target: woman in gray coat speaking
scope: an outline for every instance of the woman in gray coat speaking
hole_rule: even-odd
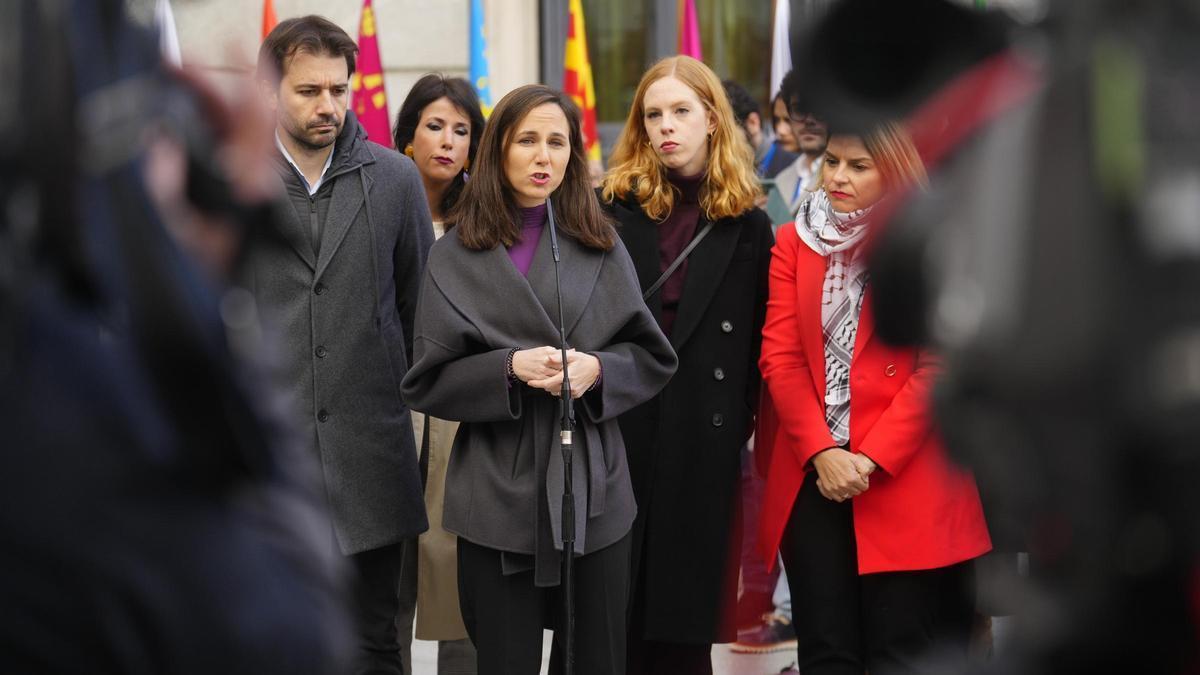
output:
[[[558,433],[562,372],[559,327],[559,297],[565,319],[568,371],[576,407],[572,479],[575,490],[575,604],[577,673],[623,673],[630,556],[629,534],[636,510],[617,416],[656,395],[676,369],[676,356],[643,301],[632,263],[590,187],[578,109],[569,97],[538,84],[516,89],[499,102],[483,134],[470,181],[447,219],[453,228],[431,250],[417,308],[413,364],[402,384],[404,399],[415,410],[461,422],[448,469],[442,526],[459,537],[459,592],[464,622],[477,649],[479,673],[538,673],[543,627],[555,628],[560,619],[561,509],[565,472]],[[556,226],[560,262],[556,262],[547,228]],[[551,673],[560,667],[561,646],[556,633]],[[547,200],[556,218],[549,223]]]

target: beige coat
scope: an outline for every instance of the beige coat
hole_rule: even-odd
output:
[[[458,422],[429,417],[430,442],[428,451],[427,470],[424,498],[430,526],[418,539],[416,639],[445,641],[468,638],[460,610],[457,577],[457,537],[442,528],[443,503],[447,468],[454,438],[459,426]],[[413,411],[413,425],[418,453],[422,447],[425,422],[425,414]],[[440,238],[445,232],[443,222],[433,221],[435,238]]]
[[[423,640],[456,640],[468,637],[460,612],[457,576],[457,537],[442,528],[443,502],[447,468],[453,441],[460,423],[429,417],[428,471],[424,497],[429,520],[429,529],[418,538],[416,638]],[[413,423],[417,447],[422,448],[425,415],[413,411]]]

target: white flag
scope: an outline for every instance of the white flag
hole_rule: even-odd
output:
[[[779,90],[782,79],[792,67],[789,30],[790,24],[790,0],[776,0],[775,5],[772,49],[770,83],[770,89],[772,101]]]
[[[181,51],[173,13],[169,0],[157,0],[155,8],[154,21],[159,33],[160,47],[164,60],[177,67],[182,65]]]

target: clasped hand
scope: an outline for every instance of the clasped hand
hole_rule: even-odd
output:
[[[812,463],[818,474],[817,486],[822,496],[839,503],[863,493],[869,488],[869,476],[878,466],[864,454],[852,453],[838,446],[824,450],[813,457]]]
[[[562,354],[559,348],[546,346],[516,351],[513,356],[513,371],[518,379],[531,387],[543,390],[555,396],[560,396],[563,376]],[[572,399],[578,399],[590,389],[600,375],[600,362],[595,356],[572,349],[567,351],[567,362],[570,379]]]

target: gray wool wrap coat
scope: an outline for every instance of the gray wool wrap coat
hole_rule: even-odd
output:
[[[536,586],[558,585],[562,549],[561,508],[564,481],[558,397],[507,379],[506,362],[509,349],[559,345],[558,306],[549,233],[542,235],[526,279],[517,269],[503,246],[481,251],[466,249],[452,230],[433,246],[418,302],[413,364],[403,383],[404,398],[413,409],[461,423],[448,466],[443,528],[471,542],[501,551],[505,574],[534,568]],[[609,252],[589,248],[560,232],[561,282],[568,346],[595,355],[603,365],[601,385],[577,400],[573,458],[577,554],[587,554],[617,542],[629,532],[637,511],[617,416],[655,395],[667,382],[677,366],[674,352],[643,302],[632,263],[620,240]]]
[[[252,252],[249,282],[269,327],[279,333],[284,387],[293,400],[301,431],[318,453],[337,540],[343,553],[349,555],[395,543],[426,531],[427,523],[410,414],[400,395],[400,383],[408,367],[412,323],[424,263],[433,239],[431,220],[419,175],[410,159],[368,140],[353,113],[348,111],[323,183],[312,204],[313,213],[325,213],[318,253],[314,253],[309,217],[290,203],[281,204],[281,228],[286,244],[260,247]],[[300,179],[284,159],[280,156],[282,180]]]

